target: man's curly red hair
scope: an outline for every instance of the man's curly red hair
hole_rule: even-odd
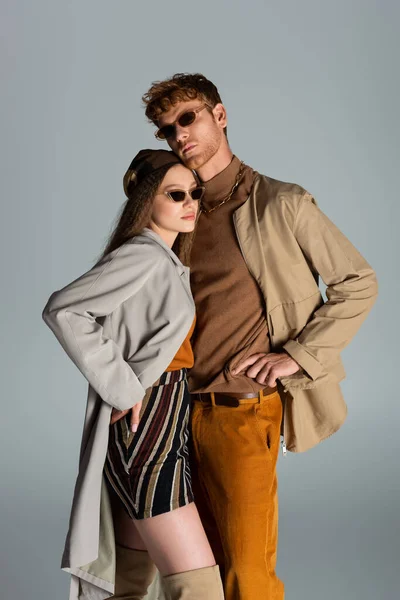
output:
[[[158,118],[161,114],[167,112],[173,106],[179,102],[197,99],[202,100],[211,110],[217,104],[222,102],[217,87],[203,75],[199,73],[192,74],[182,73],[177,73],[170,78],[162,81],[153,82],[150,88],[142,98],[145,108],[146,117],[158,127]]]

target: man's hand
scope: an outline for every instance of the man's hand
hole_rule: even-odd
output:
[[[134,434],[137,430],[140,418],[140,412],[142,405],[142,400],[136,404],[130,409],[125,409],[127,410],[120,411],[114,408],[113,407],[111,417],[110,424],[112,425],[123,417],[129,412],[131,411],[130,426],[131,430]]]
[[[282,376],[288,376],[297,372],[300,368],[297,362],[286,353],[282,353],[258,353],[250,356],[241,362],[232,370],[232,374],[236,375],[243,371],[246,371],[246,375],[261,384],[271,387],[276,386],[276,379]]]

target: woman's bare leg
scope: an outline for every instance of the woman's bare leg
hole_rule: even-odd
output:
[[[185,506],[164,514],[142,520],[132,521],[122,509],[114,511],[116,542],[122,546],[138,550],[147,550],[158,569],[163,576],[212,566],[216,565],[214,557],[199,517],[196,505],[192,503]]]

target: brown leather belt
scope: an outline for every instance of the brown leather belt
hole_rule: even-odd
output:
[[[225,393],[218,392],[214,393],[209,392],[205,393],[192,393],[191,396],[192,400],[204,402],[219,405],[236,407],[240,405],[240,400],[250,399],[259,400],[262,396],[271,394],[276,392],[276,389],[272,390],[268,386],[257,393],[237,393],[233,392]],[[214,403],[212,397],[212,396],[214,396]]]

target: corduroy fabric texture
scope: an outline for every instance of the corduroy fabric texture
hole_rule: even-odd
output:
[[[261,398],[240,400],[237,407],[222,406],[200,401],[193,402],[191,425],[191,452],[193,487],[195,501],[212,548],[223,577],[226,600],[284,600],[284,586],[275,573],[278,535],[278,509],[276,465],[279,451],[282,405],[278,392],[263,396],[260,391]]]

